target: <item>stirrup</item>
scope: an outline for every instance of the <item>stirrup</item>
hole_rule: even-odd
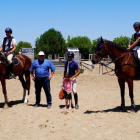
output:
[[[10,78],[11,79],[16,79],[15,74],[11,73]]]

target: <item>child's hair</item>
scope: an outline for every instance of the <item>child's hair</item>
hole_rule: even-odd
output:
[[[64,78],[70,78],[70,76],[68,72],[64,75]]]

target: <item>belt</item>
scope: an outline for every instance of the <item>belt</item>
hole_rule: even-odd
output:
[[[44,80],[49,77],[42,77],[40,78],[34,78],[40,80]]]

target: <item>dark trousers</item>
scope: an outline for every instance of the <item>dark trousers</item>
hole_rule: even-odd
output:
[[[40,79],[41,78],[35,78],[35,88],[36,100],[36,104],[40,104],[40,98],[41,88],[43,87],[44,90],[46,95],[47,104],[51,104],[52,99],[50,91],[50,80],[48,78],[44,78]]]

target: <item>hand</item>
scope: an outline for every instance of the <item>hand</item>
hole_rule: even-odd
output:
[[[50,79],[48,80],[51,80],[53,76],[50,74],[48,78]]]
[[[69,78],[69,80],[71,81],[75,78],[73,77]]]
[[[32,80],[35,81],[35,77],[33,76],[32,75]]]
[[[127,50],[130,50],[130,47],[128,47]]]
[[[72,91],[68,91],[67,94],[70,94],[71,92]]]
[[[9,53],[11,52],[7,52],[7,55],[11,54]]]

